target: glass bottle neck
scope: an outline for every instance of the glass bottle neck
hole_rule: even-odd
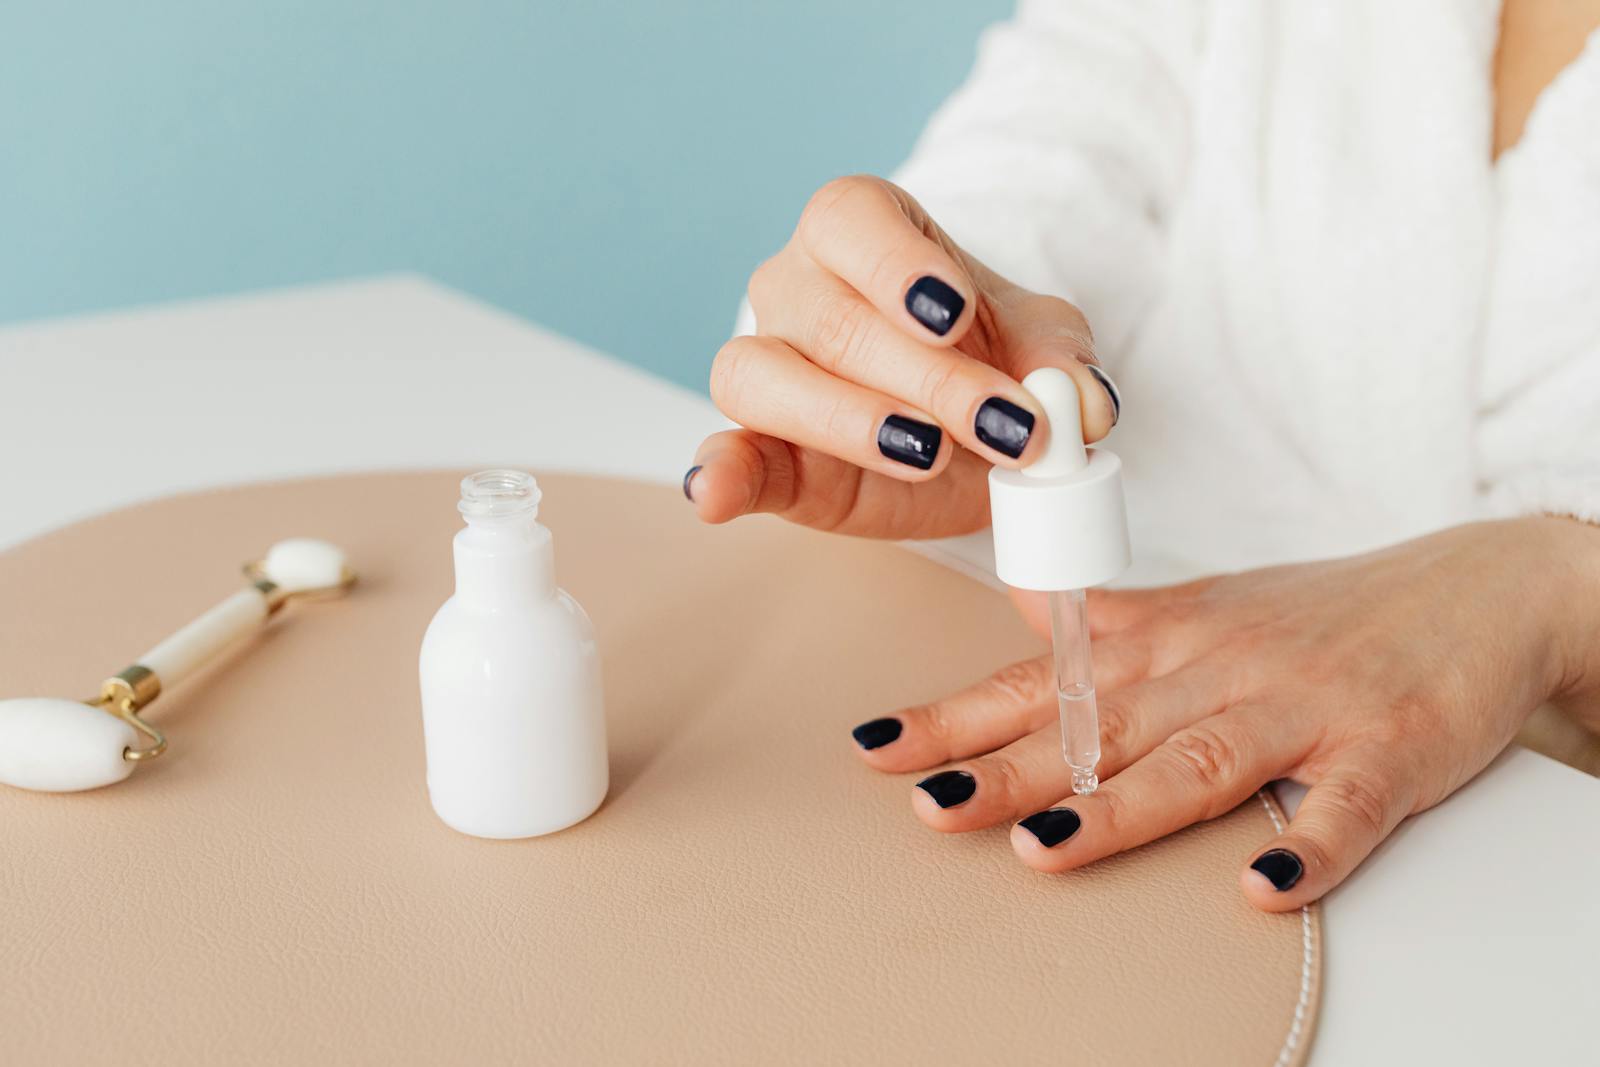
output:
[[[477,519],[469,517],[467,527],[457,533],[454,540],[454,552],[457,600],[468,606],[486,610],[497,610],[535,603],[551,598],[556,590],[553,568],[553,544],[550,532],[529,514],[504,518]]]

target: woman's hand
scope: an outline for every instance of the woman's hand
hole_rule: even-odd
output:
[[[759,332],[731,340],[716,356],[710,390],[721,411],[745,428],[714,435],[703,443],[683,486],[703,520],[720,523],[749,512],[774,512],[799,523],[853,534],[896,538],[945,536],[980,529],[989,522],[985,474],[991,465],[1021,467],[1040,454],[1048,431],[1034,400],[1017,382],[1038,366],[1060,366],[1072,375],[1080,393],[1085,440],[1097,441],[1113,426],[1119,410],[1114,388],[1096,366],[1089,329],[1078,310],[1065,301],[1020,289],[961,251],[904,191],[879,178],[851,177],[830,182],[811,198],[787,247],[755,271],[748,288]]]
[[[1163,589],[1090,595],[1103,753],[1100,790],[1074,798],[1060,746],[1050,658],[1014,664],[966,691],[856,728],[862,759],[881,771],[904,772],[964,761],[918,783],[911,802],[920,819],[939,831],[960,832],[1016,820],[1010,840],[1022,862],[1045,872],[1072,869],[1230,811],[1269,781],[1287,777],[1311,786],[1292,823],[1241,871],[1241,887],[1252,904],[1275,912],[1300,907],[1340,883],[1403,818],[1436,804],[1472,777],[1506,746],[1530,712],[1546,698],[1585,701],[1591,718],[1599,688],[1600,530],[1561,518],[1533,518],[1459,527],[1365,556],[1246,572]],[[1022,593],[1018,604],[1036,627],[1048,632],[1042,597]]]

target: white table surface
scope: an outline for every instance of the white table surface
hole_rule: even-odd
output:
[[[0,549],[85,516],[160,495],[232,482],[376,468],[523,466],[678,482],[702,436],[726,425],[706,399],[423,279],[402,276],[0,327]],[[1527,751],[1513,750],[1439,808],[1405,824],[1351,880],[1327,899],[1324,1001],[1313,1060],[1315,1064],[1600,1063],[1600,1028],[1590,1016],[1600,990],[1600,781]]]

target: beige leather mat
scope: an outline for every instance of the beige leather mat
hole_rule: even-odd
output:
[[[1262,915],[1242,902],[1236,877],[1277,816],[1260,798],[1207,825],[1067,876],[1038,875],[1013,860],[1005,829],[949,838],[921,827],[907,803],[914,778],[876,775],[851,754],[850,726],[907,703],[932,698],[1041,647],[998,594],[893,545],[830,537],[761,519],[705,529],[673,489],[572,477],[541,477],[562,582],[591,612],[602,644],[612,746],[612,795],[594,818],[556,836],[519,842],[476,841],[445,828],[427,805],[416,675],[418,645],[429,616],[449,592],[458,472],[370,475],[255,486],[164,500],[88,521],[0,554],[0,677],[5,695],[86,695],[150,644],[239,585],[238,564],[286,535],[322,536],[347,546],[363,580],[346,602],[294,605],[236,654],[158,700],[149,713],[170,735],[171,752],[114,787],[69,796],[0,789],[0,1041],[6,1063],[929,1063],[1296,1064],[1304,1058],[1315,1015],[1321,952],[1316,914]]]

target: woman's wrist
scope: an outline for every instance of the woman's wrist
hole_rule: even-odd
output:
[[[1514,520],[1535,537],[1536,553],[1531,557],[1542,574],[1549,623],[1546,633],[1551,653],[1546,698],[1559,704],[1593,724],[1600,724],[1600,527],[1573,518],[1547,515]]]

